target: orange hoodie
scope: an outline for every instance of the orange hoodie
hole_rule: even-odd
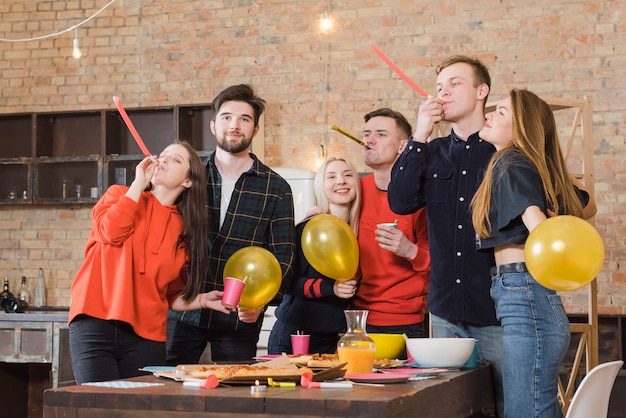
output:
[[[71,287],[70,322],[80,313],[104,320],[118,320],[130,324],[139,336],[151,340],[164,342],[166,338],[166,325],[169,303],[177,297],[186,285],[181,277],[181,270],[185,264],[186,256],[184,245],[176,249],[176,244],[183,227],[182,220],[176,206],[164,206],[149,192],[143,192],[138,203],[125,196],[128,186],[111,186],[92,210],[92,228],[84,254],[85,261],[77,273]]]

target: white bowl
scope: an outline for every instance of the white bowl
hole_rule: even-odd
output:
[[[476,340],[472,338],[409,338],[406,342],[406,346],[407,350],[418,365],[425,367],[459,367],[464,365],[468,360],[472,354]]]

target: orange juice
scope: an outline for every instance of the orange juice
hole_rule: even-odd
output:
[[[347,362],[346,370],[346,374],[355,373],[371,373],[374,365],[375,347],[366,347],[362,348],[354,347],[338,347],[337,350],[340,362]]]

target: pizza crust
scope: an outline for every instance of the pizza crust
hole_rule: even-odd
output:
[[[301,365],[305,365],[309,367],[320,368],[328,368],[335,367],[341,364],[339,359],[338,354],[314,353],[316,354],[305,355],[294,357],[290,357],[290,361],[296,364]]]
[[[238,365],[226,366],[200,365],[189,371],[189,375],[195,378],[205,379],[212,374],[220,381],[239,378],[264,378],[271,377],[300,376],[306,372],[312,372],[310,368],[306,367],[273,367],[258,365]]]

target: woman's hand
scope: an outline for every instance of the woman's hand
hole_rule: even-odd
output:
[[[142,192],[146,189],[152,178],[159,163],[154,156],[146,157],[136,166],[135,173],[135,177],[129,189],[125,195],[137,202],[138,202]]]
[[[210,309],[221,312],[225,314],[229,314],[232,312],[236,311],[236,308],[230,308],[223,305],[221,301],[223,293],[224,292],[215,290],[214,291],[198,294],[198,300],[202,309]]]
[[[357,280],[352,279],[345,281],[335,281],[333,288],[335,295],[340,298],[349,299],[355,295],[357,287]]]
[[[307,218],[314,215],[322,214],[322,213],[321,209],[317,206],[313,206],[307,212],[306,211],[305,218]]]

